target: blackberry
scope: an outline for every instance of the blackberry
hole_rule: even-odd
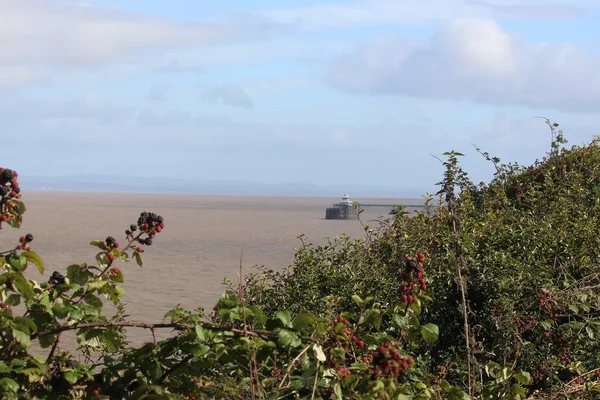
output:
[[[148,238],[145,239],[144,244],[148,246],[152,245],[152,239],[148,237]]]
[[[13,210],[18,213],[20,212],[20,207],[19,205],[15,205],[14,207],[13,205]]]
[[[56,271],[55,270],[49,279],[49,283],[53,285],[60,285],[65,283],[65,278],[63,275]]]
[[[145,244],[145,240],[141,238],[139,238],[137,239],[138,243],[143,244]]]
[[[19,194],[21,190],[20,187],[21,186],[14,188],[13,191],[18,194]]]
[[[0,186],[0,195],[3,196],[7,195],[11,190],[10,188],[6,186],[2,186],[1,188]]]
[[[141,213],[139,218],[138,219],[138,225],[140,226],[144,224],[147,221],[149,214],[145,211]]]
[[[159,215],[158,217],[157,215],[156,221],[158,225],[159,223],[159,225],[163,223],[163,217]]]
[[[26,242],[32,242],[33,240],[34,239],[32,234],[30,233],[29,233],[25,235]]]
[[[137,226],[135,224],[131,224],[133,225],[130,225],[130,229],[129,229],[131,232],[135,232],[137,230]]]
[[[418,265],[416,261],[412,260],[408,261],[407,261],[406,265],[409,270],[412,269],[416,270],[418,267]]]
[[[9,169],[6,169],[2,172],[1,179],[5,181],[9,181],[13,179],[14,177],[14,173],[13,171]]]
[[[66,362],[65,365],[67,368],[71,368],[72,369],[76,368],[76,363],[72,360],[70,360]]]
[[[116,241],[113,236],[108,236],[105,241],[108,246],[112,246]]]

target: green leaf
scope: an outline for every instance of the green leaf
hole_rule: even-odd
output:
[[[33,299],[34,295],[34,293],[30,285],[24,278],[22,275],[15,274],[13,278],[13,283],[18,292],[20,292],[23,297],[28,300],[29,300]]]
[[[92,280],[94,281],[90,281],[88,285],[88,291],[98,290],[102,288],[107,282],[108,281],[102,280]]]
[[[296,334],[290,331],[284,329],[280,333],[279,331],[278,340],[278,344],[283,347],[285,348],[290,347],[298,347],[302,343],[300,339],[296,336]]]
[[[276,314],[277,319],[279,319],[282,323],[284,327],[291,327],[291,316],[290,312],[286,310],[287,311],[278,311]]]
[[[513,384],[511,387],[511,393],[515,394],[516,395],[524,397],[526,396],[526,392],[522,387],[517,384]]]
[[[6,256],[5,260],[15,272],[22,272],[25,270],[27,263],[27,259],[23,256],[18,255],[14,253],[13,253]]]
[[[88,270],[84,268],[80,265],[70,265],[67,269],[67,277],[71,283],[75,283],[83,287],[89,280],[92,274]]]
[[[4,303],[8,305],[15,306],[19,305],[21,301],[21,295],[12,293],[8,296],[4,302]]]
[[[17,342],[21,343],[23,346],[28,347],[31,343],[29,334],[20,330],[13,328],[12,331],[13,336]]]
[[[43,274],[45,269],[43,261],[37,253],[30,251],[26,251],[22,252],[22,254],[26,259],[28,261],[34,264],[37,268],[41,275],[42,274]]]
[[[94,295],[89,293],[87,293],[84,298],[84,301],[91,306],[94,307],[99,310],[103,307],[103,303],[101,299]]]
[[[162,369],[161,365],[159,361],[155,360],[151,365],[149,369],[148,370],[149,376],[154,380],[155,380],[159,379],[162,375]]]
[[[316,317],[312,314],[308,313],[301,313],[296,316],[292,322],[292,326],[295,330],[300,331],[314,322]]]
[[[51,347],[54,343],[56,339],[56,335],[46,335],[42,336],[39,336],[38,339],[39,342],[41,347],[45,349]]]
[[[258,307],[256,306],[250,306],[249,309],[252,310],[253,313],[257,321],[258,320],[261,324],[265,324],[267,322],[267,318],[263,311]]]
[[[18,383],[12,379],[8,378],[4,378],[0,379],[0,392],[3,393],[15,393],[18,391],[19,387]]]
[[[530,373],[522,370],[520,371],[514,375],[515,379],[520,383],[524,385],[530,385],[532,381]]]
[[[106,345],[109,349],[113,351],[117,351],[119,348],[121,342],[121,338],[119,334],[113,329],[109,329],[103,332],[103,338]]]
[[[79,379],[78,375],[74,372],[76,371],[66,371],[64,374],[65,381],[66,380],[71,384],[75,384]]]
[[[368,325],[372,326],[376,329],[380,329],[381,319],[381,315],[380,310],[376,309],[369,309],[363,313],[359,320],[359,325]]]
[[[100,240],[95,240],[91,242],[90,245],[97,247],[103,250],[105,249],[106,245],[104,241]]]
[[[432,342],[438,341],[437,340],[439,336],[439,328],[438,326],[434,324],[428,323],[428,324],[421,326],[421,334],[424,340],[429,344],[434,343]]]
[[[336,382],[334,385],[334,392],[336,396],[337,399],[344,399],[343,394],[341,386],[339,382]]]
[[[21,201],[19,201],[18,204],[19,208],[18,215],[23,215],[25,213],[27,209],[25,203]]]
[[[352,297],[351,297],[354,302],[358,307],[362,307],[362,306],[364,303],[364,301],[360,296],[356,295],[352,295]]]
[[[142,258],[141,253],[137,252],[135,252],[135,256],[136,262],[140,267],[143,265],[143,261]]]
[[[102,252],[101,252],[96,255],[96,259],[98,266],[102,269],[106,268],[109,264],[110,262],[106,253]]]
[[[119,274],[113,274],[111,271],[110,276],[110,278],[113,282],[122,283],[124,282],[124,275],[120,269],[118,273]]]
[[[37,326],[33,320],[29,318],[21,317],[15,317],[13,321],[15,325],[19,325],[23,327],[25,332],[29,334],[38,330]]]

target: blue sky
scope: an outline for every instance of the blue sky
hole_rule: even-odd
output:
[[[493,170],[474,150],[473,143],[506,161],[529,163],[545,155],[550,135],[540,115],[560,122],[571,144],[589,142],[600,126],[600,3],[594,0],[494,0],[484,1],[442,0],[416,1],[392,0],[317,1],[91,0],[5,0],[0,15],[0,114],[2,121],[3,165],[30,176],[58,176],[91,174],[182,179],[251,181],[270,184],[367,185],[409,188],[417,194],[434,190],[443,168],[433,156],[453,149],[464,153],[464,164],[476,181],[489,179]]]

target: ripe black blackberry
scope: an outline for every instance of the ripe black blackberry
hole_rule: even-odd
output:
[[[66,283],[65,278],[63,275],[56,271],[55,270],[49,279],[49,283],[53,285],[60,285]]]
[[[6,169],[2,172],[1,179],[5,181],[9,181],[13,179],[14,177],[14,173],[13,171],[9,169]]]
[[[19,205],[15,205],[14,207],[13,205],[13,210],[18,213],[20,212],[20,207]]]
[[[20,191],[20,187],[17,187],[13,189],[14,192],[18,194],[19,194],[21,190]]]
[[[147,212],[145,211],[141,213],[139,218],[138,219],[138,226],[140,226],[147,222],[148,216],[149,216]]]
[[[30,233],[29,233],[25,235],[26,242],[28,242],[28,243],[33,241],[33,239],[34,239],[32,234]]]
[[[137,230],[137,226],[135,224],[131,224],[130,227],[130,229],[128,229],[132,232],[135,232]]]
[[[145,239],[144,244],[148,246],[152,245],[152,239],[148,237],[148,238]]]
[[[156,222],[156,223],[160,225],[161,224],[163,223],[163,217],[159,215],[158,217],[157,215]]]
[[[7,195],[11,191],[10,187],[5,186],[1,186],[3,187],[0,187],[0,195],[3,196]]]
[[[406,272],[410,272],[410,270],[417,270],[419,267],[417,262],[413,260],[409,260],[408,262],[407,260],[406,266],[408,271]]]
[[[108,236],[105,241],[108,246],[112,246],[116,241],[114,237],[110,236]]]

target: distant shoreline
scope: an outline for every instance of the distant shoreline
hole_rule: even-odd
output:
[[[243,197],[254,198],[300,198],[323,199],[337,201],[341,198],[343,193],[338,195],[314,194],[284,194],[278,193],[274,194],[264,193],[229,193],[225,192],[221,193],[213,192],[171,192],[124,190],[111,190],[101,189],[97,190],[91,189],[49,189],[31,188],[23,187],[23,192],[27,193],[44,194],[89,194],[112,195],[129,195],[152,196],[162,196],[175,197],[182,196],[189,197],[193,196],[210,197],[232,197],[239,198]],[[417,204],[424,203],[424,198],[415,196],[387,196],[366,194],[362,196],[352,197],[352,200],[356,200],[360,202],[361,200],[383,200],[387,201],[396,200],[400,200]]]

